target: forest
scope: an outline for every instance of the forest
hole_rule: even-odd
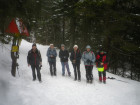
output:
[[[46,45],[52,43],[59,48],[62,43],[66,45],[69,51],[71,51],[74,44],[78,45],[81,51],[85,51],[85,46],[88,45],[92,46],[93,53],[98,53],[99,48],[104,48],[104,50],[108,56],[109,66],[108,72],[128,78],[135,80],[140,81],[140,0],[0,0],[0,43],[7,43],[13,38],[8,36],[5,32],[5,30],[9,23],[12,19],[17,17],[23,19],[24,23],[30,32],[31,38],[33,37],[37,40],[34,42]]]

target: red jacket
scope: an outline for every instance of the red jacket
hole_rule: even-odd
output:
[[[104,70],[107,70],[107,61],[106,56],[107,55],[103,54],[101,59],[101,55],[99,53],[96,57],[96,65],[98,68],[98,64],[101,62],[105,63],[103,64],[104,68]],[[100,62],[100,60],[101,60],[101,61]]]

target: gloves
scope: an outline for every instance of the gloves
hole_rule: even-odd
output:
[[[52,58],[55,56],[51,55],[51,59]]]
[[[66,56],[62,57],[65,59],[66,59]]]
[[[90,63],[90,60],[89,59],[85,62]]]
[[[87,62],[87,63],[91,63],[89,64],[94,63],[92,61],[88,59]]]
[[[72,63],[75,64],[76,62],[76,60],[72,60]]]

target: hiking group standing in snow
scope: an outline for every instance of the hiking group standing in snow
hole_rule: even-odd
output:
[[[103,79],[103,83],[106,83],[106,77],[107,63],[107,59],[106,55],[102,49],[100,51],[97,55],[96,58],[93,51],[91,51],[91,48],[88,44],[86,47],[86,51],[83,52],[83,55],[78,47],[78,45],[74,45],[73,50],[71,51],[70,57],[68,50],[66,49],[64,44],[62,44],[59,53],[59,57],[61,62],[62,68],[62,76],[65,76],[65,67],[66,67],[68,74],[68,76],[71,76],[71,72],[69,66],[69,62],[68,64],[69,56],[72,63],[74,71],[74,81],[77,81],[77,79],[80,83],[81,79],[81,74],[80,70],[81,58],[84,62],[86,73],[87,84],[88,83],[92,83],[93,81],[93,67],[96,61],[96,66],[98,70],[99,76],[99,82],[102,82]],[[42,65],[42,60],[40,52],[37,48],[36,44],[34,44],[33,43],[32,48],[28,53],[27,60],[28,66],[31,66],[33,78],[33,81],[37,80],[36,79],[36,75],[35,68],[37,72],[37,75],[39,82],[42,82],[41,78],[41,74],[40,72]],[[50,75],[52,76],[56,76],[57,74],[56,64],[56,60],[57,54],[56,49],[55,49],[53,44],[50,44],[50,46],[47,51],[46,55],[48,58],[48,60],[50,68]]]

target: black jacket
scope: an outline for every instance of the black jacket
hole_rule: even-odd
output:
[[[81,58],[82,56],[80,50],[78,49],[75,54],[74,49],[71,53],[70,59],[72,62],[73,64],[73,60],[76,60],[76,64],[80,64],[81,62]]]
[[[65,51],[61,50],[60,49],[59,56],[61,60],[61,62],[68,62],[69,54],[68,50],[63,50]]]
[[[42,60],[40,52],[37,48],[35,52],[35,54],[32,49],[28,52],[27,61],[27,63],[31,65],[40,65],[40,62],[42,62]]]

